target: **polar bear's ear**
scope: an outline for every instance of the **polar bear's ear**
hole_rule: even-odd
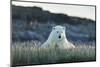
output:
[[[66,28],[67,27],[63,26],[63,29],[66,30]]]
[[[52,30],[55,30],[55,27],[53,27]]]

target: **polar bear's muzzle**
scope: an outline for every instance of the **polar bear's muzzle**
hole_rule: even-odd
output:
[[[59,40],[61,38],[60,34],[59,36]]]

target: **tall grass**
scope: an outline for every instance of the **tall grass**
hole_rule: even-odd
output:
[[[79,62],[90,61],[94,61],[96,60],[95,47],[96,46],[88,46],[90,45],[86,46],[87,45],[76,46],[76,48],[72,49],[64,49],[52,48],[44,49],[31,46],[32,47],[26,46],[17,46],[17,44],[20,45],[18,44],[22,45],[24,43],[16,43],[16,46],[13,46],[11,50],[11,61],[13,66],[18,65],[22,65],[33,64],[33,65],[37,64],[41,64],[56,63],[63,63],[67,62],[65,63],[69,62],[67,63],[72,62]],[[34,43],[29,43],[31,42],[27,43],[28,46],[28,44],[32,44]]]

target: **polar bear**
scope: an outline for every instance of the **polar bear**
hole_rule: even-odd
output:
[[[59,48],[75,48],[75,46],[67,40],[65,32],[65,27],[58,25],[54,27],[53,27],[51,32],[47,40],[46,39],[46,43],[45,41],[41,46],[43,48],[53,47],[54,48],[58,47]]]

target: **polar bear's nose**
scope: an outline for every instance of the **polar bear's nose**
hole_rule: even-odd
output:
[[[61,36],[58,37],[61,38]]]

